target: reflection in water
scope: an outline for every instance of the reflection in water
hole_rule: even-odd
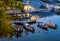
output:
[[[21,33],[17,32],[15,34],[16,39],[17,38],[18,38],[22,36]]]
[[[26,30],[25,29],[25,34],[28,35],[28,31]]]
[[[0,38],[4,38],[5,37],[10,39],[10,37],[11,39],[14,33],[8,33],[10,32],[5,33],[7,32],[4,32],[0,33]]]
[[[29,31],[30,32],[31,31],[25,30],[26,31],[23,30],[23,32],[12,31],[14,32],[10,32],[6,31],[8,32],[3,31],[1,32],[0,30],[0,38],[5,38],[3,37],[10,39],[14,36],[17,38],[21,37],[23,35],[21,34],[24,32],[27,36]],[[35,31],[32,32],[33,34],[34,32]]]

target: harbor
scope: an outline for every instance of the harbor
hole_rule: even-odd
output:
[[[8,15],[9,15],[6,20],[10,19],[9,18],[9,16],[11,20],[10,20],[6,22],[5,20],[5,18],[1,16],[3,19],[0,19],[1,24],[0,27],[0,31],[1,29],[0,34],[0,41],[60,41],[59,37],[60,39],[60,18],[59,20],[60,16],[60,6],[55,4],[60,3],[60,1],[56,1],[52,0],[48,1],[49,0],[44,1],[46,0],[23,0],[24,7],[22,8],[24,9],[22,12],[21,8],[19,9],[14,8],[10,9],[8,9],[10,8],[6,9],[5,13]],[[8,24],[10,23],[10,26],[5,23],[9,23]],[[1,22],[4,21],[5,21],[5,22]],[[4,26],[5,26],[5,30],[4,27]],[[4,25],[6,25],[8,26],[6,26]]]

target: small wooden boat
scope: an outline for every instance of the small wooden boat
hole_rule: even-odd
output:
[[[18,25],[22,25],[23,27],[23,22],[14,22],[14,24]]]
[[[57,29],[57,25],[55,23],[49,22],[48,21],[44,23],[50,27],[50,28]]]
[[[38,25],[37,26],[45,30],[48,30],[48,26],[44,23],[42,22],[38,22]]]
[[[16,32],[21,32],[19,33],[23,32],[23,26],[19,25],[21,26],[13,24],[12,26],[13,28]]]
[[[31,24],[35,24],[36,22],[36,20],[32,20],[25,23]]]
[[[34,32],[35,31],[34,27],[30,26],[29,24],[25,23],[24,28],[26,30],[31,31],[29,32]]]
[[[22,21],[13,21],[13,23],[17,25],[21,25],[24,26],[24,23],[32,24],[36,23],[36,20],[29,20],[24,22]]]

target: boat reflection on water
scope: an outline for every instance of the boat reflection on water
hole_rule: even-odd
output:
[[[5,37],[6,38],[11,39],[9,38],[13,38],[11,37],[16,33],[14,32],[4,32],[6,31],[0,33],[0,39]]]
[[[6,32],[8,33],[4,32],[0,33],[0,39],[6,37],[4,38],[10,39],[14,36],[16,37],[14,38],[19,38],[23,36],[23,34],[22,36],[23,32],[24,32],[24,34],[28,35],[28,32],[30,31],[26,30],[25,31],[21,32],[21,33],[16,31],[10,32]],[[32,33],[34,33],[33,31]]]
[[[22,36],[22,34],[18,32],[15,32],[15,37],[18,38]]]

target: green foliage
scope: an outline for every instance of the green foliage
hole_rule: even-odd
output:
[[[22,0],[20,1],[8,0],[0,0],[0,36],[5,37],[3,36],[8,36],[9,37],[11,32],[12,34],[14,30],[13,29],[10,22],[11,22],[12,18],[11,16],[6,14],[5,12],[8,6],[9,7],[15,7],[21,9],[22,9],[24,5],[20,2],[22,2]],[[9,34],[9,32],[10,32],[10,33]]]
[[[15,7],[22,10],[24,8],[24,4],[20,3],[22,2],[17,1],[15,2],[16,6]]]

